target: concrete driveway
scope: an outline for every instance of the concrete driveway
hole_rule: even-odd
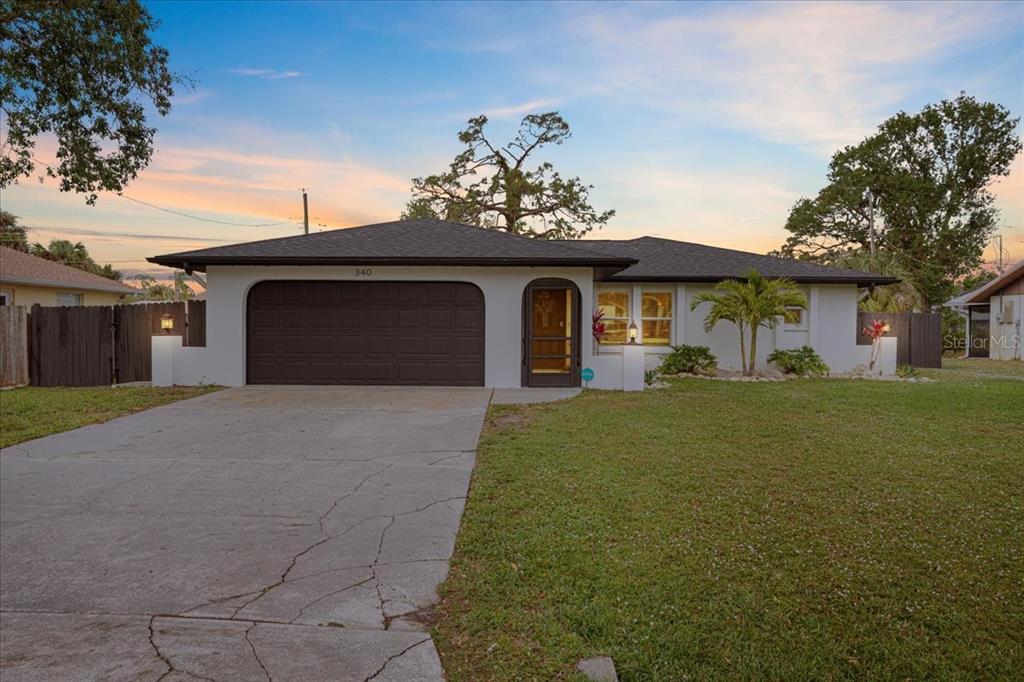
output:
[[[227,390],[9,448],[0,453],[0,676],[6,682],[22,680],[439,680],[443,675],[437,653],[424,625],[448,567],[474,461],[474,454],[491,390],[455,388],[251,387]]]

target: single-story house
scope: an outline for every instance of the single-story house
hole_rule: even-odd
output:
[[[986,357],[994,359],[1024,359],[1024,336],[1022,332],[1022,320],[1024,316],[1024,261],[1020,261],[991,282],[947,302],[946,306],[960,312],[966,319],[966,357]]]
[[[207,347],[174,348],[171,374],[174,383],[467,385],[495,387],[578,386],[585,376],[591,388],[620,388],[631,385],[676,344],[709,345],[723,367],[739,367],[738,330],[728,322],[704,332],[705,304],[691,312],[690,300],[723,279],[741,277],[753,267],[769,277],[790,277],[806,294],[810,305],[776,329],[759,331],[759,362],[774,349],[812,345],[837,373],[867,362],[869,347],[856,345],[858,290],[896,280],[880,275],[652,237],[624,240],[545,241],[449,222],[420,218],[150,257],[151,263],[207,273]],[[591,334],[592,313],[603,310],[607,334],[598,344]],[[628,343],[630,325],[636,328],[635,343]]]
[[[45,306],[113,305],[124,296],[140,293],[136,289],[116,281],[88,272],[6,247],[0,247],[0,305],[20,305],[29,306],[37,304]]]

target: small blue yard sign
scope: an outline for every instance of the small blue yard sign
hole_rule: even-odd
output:
[[[581,370],[581,377],[583,381],[588,382],[592,381],[595,375],[594,370],[588,367]]]

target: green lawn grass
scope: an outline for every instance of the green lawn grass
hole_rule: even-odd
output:
[[[132,387],[67,388],[49,388],[29,387],[0,391],[0,448],[36,438],[77,428],[86,425],[106,421],[123,415],[206,393],[217,387]]]
[[[679,379],[666,389],[634,394],[591,391],[574,400],[546,405],[492,408],[434,631],[449,680],[568,679],[579,657],[611,654],[623,680],[746,679],[1010,679],[1024,671],[1024,389],[1019,381],[971,378],[931,383],[813,380],[753,384]]]
[[[1016,360],[995,360],[984,358],[953,358],[943,357],[941,373],[931,376],[951,378],[970,377],[992,377],[1024,379],[1024,361]]]

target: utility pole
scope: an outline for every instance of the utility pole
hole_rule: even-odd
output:
[[[309,235],[309,226],[308,203],[308,196],[305,188],[302,189],[303,208],[304,216],[303,218],[304,234]]]
[[[870,255],[873,260],[876,253],[876,244],[875,221],[874,214],[879,200],[875,196],[870,188],[866,188],[862,194],[862,198],[868,209],[868,224]]]
[[[1005,269],[1004,258],[1006,254],[1003,247],[1003,239],[1001,234],[997,234],[994,239],[995,243],[996,257],[996,261],[995,266],[999,275],[1003,274]]]

